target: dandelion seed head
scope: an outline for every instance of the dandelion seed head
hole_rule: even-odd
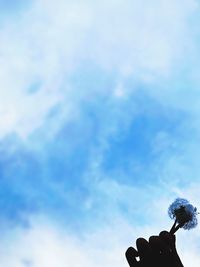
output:
[[[181,228],[189,230],[197,226],[197,208],[190,204],[188,200],[180,198],[178,198],[169,206],[168,213],[168,214],[171,219],[175,219],[179,224]]]

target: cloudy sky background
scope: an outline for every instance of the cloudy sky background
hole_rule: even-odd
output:
[[[1,0],[0,6],[0,171],[0,265],[4,267],[94,267],[127,266],[124,256],[125,249],[134,243],[138,236],[148,237],[170,227],[172,223],[167,215],[167,207],[177,197],[187,198],[200,209],[200,75],[200,29],[200,2],[191,0],[133,0],[81,1],[59,0],[11,1]],[[200,266],[200,233],[198,228],[189,232],[180,230],[177,235],[178,249],[186,267],[192,257],[194,267]]]

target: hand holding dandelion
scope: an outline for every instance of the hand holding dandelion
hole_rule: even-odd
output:
[[[176,246],[175,241],[176,241],[175,232],[180,228],[189,230],[197,226],[197,208],[192,205],[185,199],[178,198],[169,206],[168,213],[170,218],[175,220],[175,221],[170,231],[171,232],[163,231],[157,236],[151,236],[148,241],[143,238],[137,238],[136,243],[137,248],[129,247],[126,252],[126,257],[130,267],[177,267],[183,267],[183,265],[178,254],[176,250]]]
[[[136,241],[136,248],[132,247],[128,248],[125,254],[130,267],[184,267],[177,252],[176,247],[176,240],[175,236],[170,233],[166,231],[162,231],[158,236],[152,236],[147,240],[143,238],[138,238]]]
[[[180,198],[177,198],[169,207],[168,212],[169,216],[171,219],[175,219],[175,221],[170,231],[171,234],[173,234],[180,228],[182,228],[186,230],[189,230],[197,226],[197,208],[190,204],[188,200]]]

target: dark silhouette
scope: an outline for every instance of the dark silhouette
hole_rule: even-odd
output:
[[[131,267],[183,267],[183,265],[179,257],[177,252],[175,243],[176,241],[175,235],[172,234],[166,231],[162,231],[159,235],[160,236],[151,236],[148,241],[143,238],[138,238],[136,242],[137,250],[133,247],[129,247],[126,252],[126,258],[130,266]],[[137,257],[139,257],[138,259],[137,261]]]

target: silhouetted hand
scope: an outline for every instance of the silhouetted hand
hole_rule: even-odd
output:
[[[132,247],[129,247],[126,252],[126,257],[130,267],[183,267],[183,266],[176,250],[175,239],[175,235],[173,235],[166,231],[164,231],[159,234],[159,236],[151,236],[148,241],[143,238],[138,238],[136,242],[137,250]],[[139,260],[135,259],[139,256]]]

